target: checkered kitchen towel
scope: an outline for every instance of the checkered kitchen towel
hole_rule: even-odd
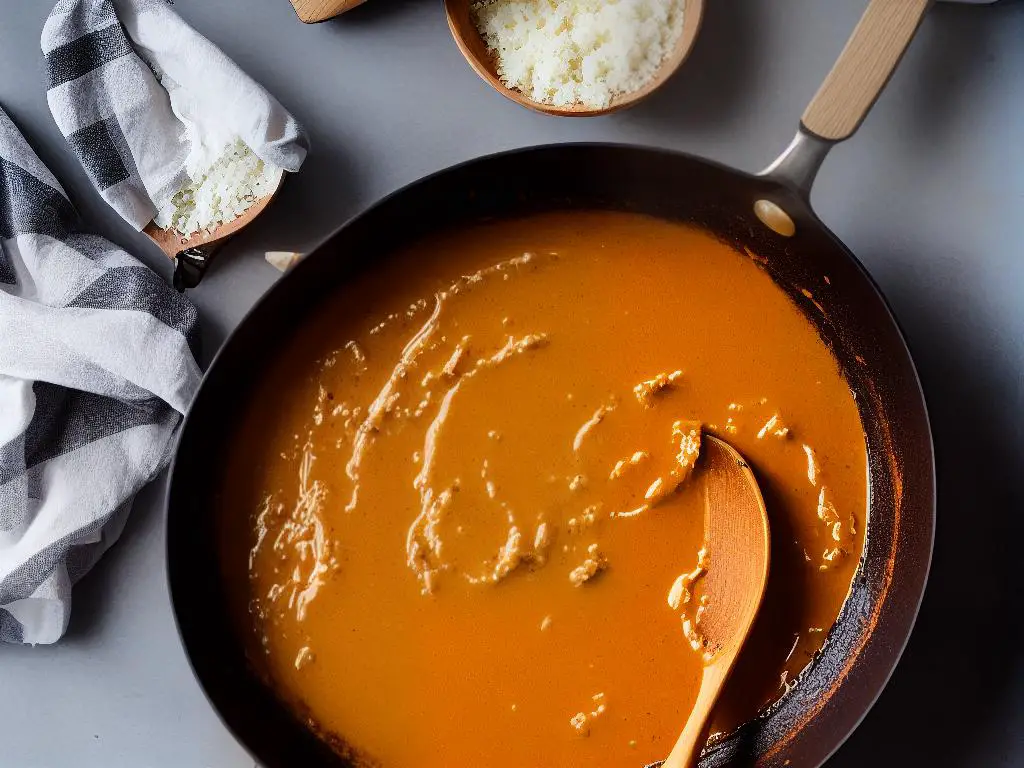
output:
[[[309,140],[297,122],[272,95],[249,77],[218,48],[183,21],[164,0],[59,0],[45,23],[40,42],[48,68],[47,101],[58,126],[104,199],[127,221],[141,231],[189,179],[223,153],[226,146],[240,137],[260,159],[286,171],[297,172],[306,155]]]
[[[167,464],[173,432],[202,378],[192,350],[196,340],[196,311],[192,305],[143,265],[105,239],[79,231],[78,216],[55,178],[38,158],[6,114],[0,108],[0,641],[51,644],[66,631],[71,604],[71,587],[119,535],[135,493]]]

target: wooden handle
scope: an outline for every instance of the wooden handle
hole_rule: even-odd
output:
[[[704,668],[701,687],[692,712],[679,738],[661,768],[692,768],[697,765],[703,748],[707,740],[707,733],[711,725],[710,720],[715,705],[735,660],[735,653],[726,658]]]
[[[306,23],[313,23],[323,21],[338,15],[364,2],[364,0],[290,0],[293,7],[300,20]]]
[[[914,35],[931,0],[871,0],[861,19],[836,63],[803,114],[802,123],[805,129],[822,138],[834,141],[844,140],[854,133],[886,84]]]

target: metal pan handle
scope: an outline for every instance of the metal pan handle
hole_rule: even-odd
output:
[[[790,186],[808,200],[815,176],[829,150],[836,143],[850,137],[857,129],[885,86],[907,48],[932,0],[871,0],[839,58],[804,112],[798,133],[787,149],[761,174]]]

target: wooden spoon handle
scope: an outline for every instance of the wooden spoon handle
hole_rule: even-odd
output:
[[[660,768],[689,768],[696,765],[706,741],[712,712],[733,664],[735,655],[731,654],[729,658],[724,659],[705,667],[700,690],[692,712],[682,732],[668,757]]]
[[[305,23],[313,23],[323,21],[338,15],[364,2],[364,0],[291,0],[292,5],[299,19]]]
[[[808,131],[822,138],[833,141],[842,141],[854,133],[886,84],[916,31],[931,0],[871,0],[861,19],[836,63],[803,114],[802,125]]]

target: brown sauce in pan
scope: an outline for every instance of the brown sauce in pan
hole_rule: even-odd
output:
[[[698,484],[686,482],[699,446],[700,427],[729,441],[750,460],[763,487],[772,525],[772,571],[763,611],[715,716],[716,731],[732,729],[781,695],[823,642],[847,594],[862,546],[867,491],[865,442],[854,399],[835,362],[809,322],[757,264],[698,230],[636,215],[572,212],[492,223],[427,239],[352,281],[302,329],[250,401],[228,465],[223,494],[224,573],[253,658],[279,694],[366,758],[367,763],[396,768],[457,766],[639,766],[665,757],[690,712],[703,668],[682,627],[695,605],[681,605],[680,588],[697,567],[703,509]]]

